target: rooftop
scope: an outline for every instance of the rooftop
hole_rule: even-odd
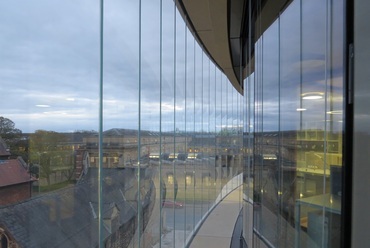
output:
[[[91,168],[86,176],[78,184],[54,192],[38,196],[17,204],[11,205],[4,207],[0,207],[0,227],[6,230],[17,242],[22,247],[96,247],[99,241],[98,228],[98,189],[97,170]],[[103,216],[108,219],[116,209],[119,213],[118,220],[118,225],[109,227],[104,225],[103,235],[105,239],[115,232],[119,227],[127,223],[136,216],[136,203],[134,198],[130,197],[131,195],[135,196],[137,192],[130,192],[129,182],[135,179],[135,169],[104,169],[103,173],[104,177],[103,187]],[[148,196],[153,194],[149,188],[144,198],[143,206],[149,205],[150,200]],[[132,191],[137,189],[132,188]]]
[[[31,177],[27,170],[23,165],[20,159],[10,159],[8,160],[0,160],[0,187],[3,187],[11,185],[24,183],[36,180],[32,177]]]

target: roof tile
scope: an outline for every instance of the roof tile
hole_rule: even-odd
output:
[[[27,171],[22,165],[20,161],[17,159],[12,159],[8,160],[0,160],[0,187],[23,183],[32,181],[34,180]]]

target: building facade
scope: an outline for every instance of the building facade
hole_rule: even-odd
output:
[[[254,59],[254,70],[249,70],[244,89],[249,113],[249,131],[255,134],[253,145],[254,170],[253,188],[245,187],[245,192],[253,193],[253,201],[260,205],[260,209],[253,209],[253,234],[260,237],[249,243],[255,246],[262,243],[272,247],[341,247],[342,201],[344,194],[342,187],[343,153],[349,143],[343,143],[344,124],[345,60],[345,43],[344,36],[345,30],[344,1],[327,2],[319,1],[294,1],[278,4],[267,0],[265,5],[256,1],[249,11],[254,13],[254,41],[250,39],[252,54],[247,61]],[[261,157],[265,154],[276,154],[276,159],[272,161]],[[275,13],[269,21],[263,16],[268,11]],[[275,131],[275,139],[271,140],[267,134]],[[245,210],[251,207],[245,203]]]
[[[36,172],[26,170],[36,164],[48,193],[27,187],[27,196],[0,206],[0,247],[188,247],[207,217],[229,193],[241,187],[243,192],[239,197],[241,220],[236,223],[236,229],[241,230],[236,247],[362,247],[369,243],[370,203],[368,154],[370,145],[369,122],[369,36],[368,13],[370,6],[367,0],[215,0],[193,1],[180,0],[96,1],[77,0],[53,1],[16,1],[0,3],[0,45],[0,83],[3,93],[0,102],[3,123],[0,129],[0,136],[15,144],[22,132],[31,138],[22,140],[21,154],[28,165],[20,172],[12,170],[12,178],[22,178]],[[12,152],[0,142],[0,171]],[[0,176],[0,185],[5,186],[9,178]],[[13,188],[18,195],[26,191]],[[32,179],[23,180],[31,186]]]
[[[368,226],[369,215],[365,210],[369,204],[362,189],[366,187],[365,178],[368,174],[365,155],[368,148],[368,130],[364,127],[368,121],[368,111],[363,111],[368,88],[363,83],[368,74],[363,65],[369,61],[369,48],[364,45],[368,39],[364,9],[369,9],[369,5],[363,1],[300,1],[218,1],[219,7],[227,8],[228,16],[218,15],[225,21],[221,24],[214,19],[219,10],[209,2],[199,4],[179,0],[184,17],[189,18],[193,32],[214,60],[222,69],[237,90],[240,85],[244,91],[245,106],[244,132],[253,137],[243,144],[247,151],[244,178],[243,236],[249,247],[360,247],[368,241],[363,232]],[[215,49],[226,44],[230,52],[229,57],[220,55]],[[221,32],[227,33],[225,40],[219,40]],[[202,17],[203,11],[207,12],[207,18]]]

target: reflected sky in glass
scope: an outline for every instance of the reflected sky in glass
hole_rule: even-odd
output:
[[[7,93],[1,96],[2,116],[12,119],[23,132],[32,132],[37,129],[61,131],[88,130],[97,130],[99,47],[99,6],[85,0],[60,2],[55,0],[29,3],[24,1],[0,3],[2,14],[0,18],[1,44],[0,58],[0,83]],[[137,129],[138,73],[139,58],[138,3],[111,1],[106,3],[104,25],[104,125],[106,129],[116,127]],[[159,95],[159,11],[150,11],[159,7],[154,3],[147,2],[143,8],[142,31],[142,120],[150,120],[159,110]],[[164,119],[172,119],[174,99],[173,90],[173,51],[173,5],[164,1],[163,14],[163,85],[169,89],[162,92],[162,108]],[[322,49],[318,51],[316,39],[307,37],[303,43],[306,51],[316,51],[316,53],[303,53],[304,81],[308,91],[310,85],[314,88],[324,84],[322,76],[325,60]],[[289,65],[280,75],[284,83],[281,91],[291,91],[291,86],[296,85],[297,73],[300,69],[300,55],[293,49],[286,51],[282,62]],[[182,85],[185,81],[185,64],[184,51],[185,41],[183,31],[177,31],[177,46],[179,50],[176,66],[177,73],[176,80]],[[332,65],[333,87],[336,92],[340,92],[342,79],[341,74],[341,53],[333,53]],[[275,98],[264,95],[264,117],[276,113],[276,103]],[[180,92],[176,97],[176,113],[179,117],[184,109],[185,94]],[[308,34],[312,28],[317,33],[325,33],[324,26],[308,21],[304,24]],[[192,76],[194,68],[189,65],[187,81],[196,80],[199,92],[201,90],[201,73]],[[284,24],[286,29],[297,24],[285,16]],[[223,118],[223,125],[233,124],[237,117],[230,116],[227,120]],[[299,37],[294,36],[283,41],[293,44],[299,43]],[[183,20],[177,15],[178,30],[184,30]],[[273,46],[274,39],[265,39],[264,48]],[[273,59],[265,60],[267,68],[279,62]],[[268,29],[269,35],[273,37],[278,35],[277,29]],[[342,32],[333,32],[333,40],[340,39]],[[292,103],[292,119],[295,110],[302,107]],[[221,115],[222,108],[215,108],[215,116]],[[187,42],[190,49],[194,40],[188,37]],[[232,91],[225,91],[231,96],[227,98],[231,103]],[[207,109],[209,102],[203,102],[203,109]],[[333,26],[342,20],[334,18]],[[142,129],[158,129],[151,125]],[[336,109],[340,112],[340,97]],[[311,11],[309,3],[306,5],[307,12]],[[196,125],[196,129],[202,129],[201,125]],[[180,86],[176,86],[179,91],[183,90]],[[189,106],[192,99],[187,99]],[[210,86],[215,84],[214,79]],[[179,124],[180,128],[186,125]]]
[[[61,131],[90,130],[97,130],[98,116],[99,62],[99,5],[86,0],[72,1],[60,1],[55,0],[31,2],[23,1],[1,2],[0,30],[2,34],[0,40],[1,49],[0,54],[0,83],[7,93],[0,98],[2,109],[1,115],[14,121],[17,127],[24,132],[32,132],[38,129]],[[110,1],[105,3],[104,25],[104,129],[117,127],[136,129],[138,116],[137,107],[138,98],[139,32],[139,8],[138,3],[127,1]],[[142,90],[142,109],[143,129],[159,129],[152,126],[145,127],[146,120],[151,120],[153,115],[159,112],[159,54],[159,42],[160,36],[159,23],[160,17],[157,3],[146,2],[142,9]],[[165,120],[172,118],[174,101],[173,88],[173,10],[173,3],[164,1],[163,8],[163,85],[169,89],[162,91],[162,113]],[[185,81],[185,67],[184,50],[185,43],[184,34],[184,23],[180,15],[177,15],[177,36],[178,58],[176,62],[177,80],[182,85]],[[176,112],[179,116],[184,109],[185,95],[183,91],[176,96]],[[188,80],[197,80],[196,89],[201,92],[201,73],[197,72],[195,76],[191,75],[194,68],[188,67]],[[193,45],[193,39],[188,32],[188,49]],[[206,109],[209,103],[204,101],[202,108]],[[197,56],[201,59],[201,53],[197,51]],[[216,115],[222,109],[215,109]],[[197,125],[196,129],[202,129],[201,125]],[[192,103],[188,100],[188,105]]]

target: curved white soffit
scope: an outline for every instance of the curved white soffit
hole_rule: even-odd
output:
[[[226,75],[236,90],[242,93],[242,88],[239,83],[234,71],[231,58],[228,31],[228,0],[196,0],[198,1],[190,0],[176,0],[177,6],[184,19],[188,21],[190,30],[194,35],[199,43],[209,55],[209,56]]]

